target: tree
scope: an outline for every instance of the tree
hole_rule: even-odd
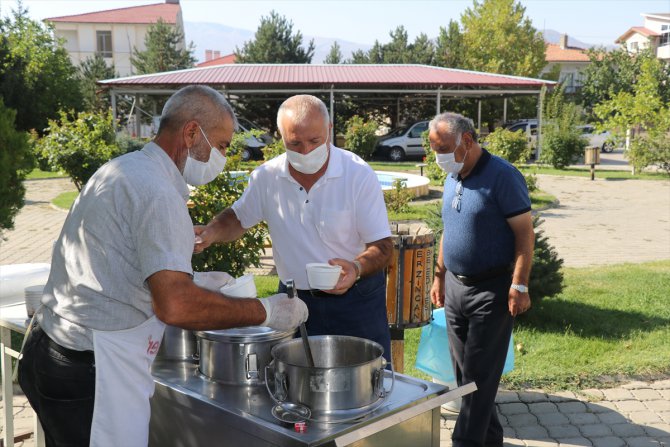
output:
[[[645,57],[640,62],[640,72],[632,86],[632,92],[626,91],[620,91],[611,98],[595,106],[594,111],[597,117],[603,121],[602,127],[610,131],[621,139],[625,136],[631,137],[631,150],[628,155],[635,169],[641,169],[651,164],[658,164],[665,169],[670,165],[670,147],[668,134],[670,130],[670,107],[663,97],[664,90],[669,78],[670,64],[651,57]]]
[[[434,63],[439,66],[451,68],[461,68],[464,63],[464,56],[465,50],[463,46],[463,36],[461,33],[458,22],[450,20],[447,28],[441,27],[438,36],[434,59]]]
[[[242,49],[236,48],[235,53],[237,63],[311,63],[315,47],[312,39],[306,48],[303,47],[303,39],[301,31],[293,32],[293,23],[273,10],[268,17],[263,17],[253,39],[244,43]]]
[[[581,136],[577,126],[582,115],[581,109],[574,103],[566,100],[563,86],[559,86],[548,98],[545,104],[542,126],[542,150],[540,156],[541,161],[549,164],[558,169],[564,168],[575,160],[579,155],[583,154],[587,143],[586,139]]]
[[[47,125],[48,119],[56,117],[59,110],[64,109],[80,110],[82,102],[76,68],[72,64],[66,51],[59,40],[54,39],[51,28],[28,18],[26,9],[19,3],[18,9],[12,11],[11,15],[0,21],[0,94],[6,106],[16,111],[16,128],[25,131],[35,129],[40,134]]]
[[[434,46],[431,40],[423,33],[417,36],[412,44],[409,43],[408,34],[403,26],[399,26],[394,30],[389,33],[392,41],[382,44],[377,40],[371,49],[366,52],[359,50],[353,53],[350,63],[367,64],[430,64],[433,62],[434,50]]]
[[[28,135],[24,132],[18,131],[15,127],[16,112],[6,107],[0,97],[0,231],[13,228],[14,218],[22,206],[25,193],[23,182],[27,173],[32,169],[33,164],[28,141]]]
[[[487,0],[479,1],[475,0],[472,8],[468,8],[461,16],[463,30],[464,64],[465,69],[494,73],[520,76],[537,77],[545,65],[545,43],[543,37],[533,26],[529,18],[525,17],[526,8],[514,0]]]
[[[138,74],[146,74],[190,68],[193,66],[197,59],[193,56],[194,50],[194,46],[192,42],[185,48],[183,48],[184,35],[179,28],[166,24],[160,17],[157,22],[149,28],[145,37],[145,44],[146,50],[140,51],[135,47],[130,61]]]
[[[342,62],[343,58],[340,47],[337,41],[334,41],[331,47],[329,52],[324,61],[325,64],[339,64]]]
[[[79,67],[79,77],[85,111],[101,111],[105,110],[111,106],[109,95],[105,92],[100,95],[100,89],[96,82],[100,80],[113,78],[117,76],[114,66],[108,67],[104,59],[100,54],[88,58],[82,62]]]

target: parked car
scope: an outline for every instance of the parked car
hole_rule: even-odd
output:
[[[392,161],[401,161],[408,157],[421,157],[425,156],[425,151],[422,145],[422,133],[428,129],[428,120],[413,123],[408,126],[395,129],[379,139],[376,145],[373,155],[385,157]]]
[[[515,132],[521,131],[526,135],[528,144],[531,148],[531,158],[536,158],[537,137],[538,129],[538,119],[523,119],[504,125],[503,127],[510,131]]]
[[[263,159],[263,155],[262,148],[271,143],[272,141],[272,136],[259,126],[247,119],[242,117],[238,117],[239,132],[244,132],[252,130],[259,130],[265,133],[258,137],[250,136],[245,139],[245,146],[241,154],[243,162],[244,161]]]
[[[612,152],[614,148],[613,137],[609,131],[597,132],[594,126],[590,125],[582,125],[577,127],[580,131],[583,137],[585,137],[588,141],[588,147],[596,147],[600,148],[602,152],[606,152],[608,153]]]

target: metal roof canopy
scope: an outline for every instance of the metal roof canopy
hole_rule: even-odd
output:
[[[113,111],[116,115],[116,95],[170,95],[184,86],[194,84],[207,85],[221,91],[226,95],[279,94],[289,96],[296,94],[329,94],[331,121],[334,116],[335,94],[353,95],[370,94],[410,95],[434,96],[436,100],[436,112],[441,112],[441,98],[472,98],[480,100],[478,127],[481,126],[481,99],[505,97],[503,119],[506,118],[506,98],[521,95],[539,95],[542,86],[552,87],[556,82],[546,80],[413,64],[227,64],[218,66],[196,68],[98,81],[100,86],[111,89]]]

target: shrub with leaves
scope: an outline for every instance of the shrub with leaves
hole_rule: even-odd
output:
[[[409,203],[412,197],[412,193],[406,188],[406,180],[401,178],[394,178],[392,188],[393,189],[384,191],[384,199],[388,210],[395,213],[407,212],[409,209]]]
[[[426,174],[429,179],[434,183],[441,185],[443,185],[447,175],[436,163],[436,158],[435,153],[430,147],[428,135],[430,135],[428,131],[422,132],[422,145],[425,151],[426,155],[424,158],[424,162],[427,164],[426,169]]]
[[[535,245],[533,259],[533,264],[530,277],[529,285],[532,301],[536,303],[543,298],[547,297],[551,297],[559,293],[563,290],[563,274],[561,270],[564,261],[559,257],[553,246],[551,246],[543,230],[538,228],[543,222],[539,216],[533,216],[533,224],[535,231]]]
[[[250,266],[260,267],[260,258],[267,233],[267,226],[262,223],[245,232],[241,238],[233,242],[214,245],[203,252],[192,257],[192,264],[195,271],[225,271],[236,277],[240,276]],[[219,213],[233,204],[242,194],[246,186],[246,177],[239,177],[226,170],[213,181],[195,189],[191,196],[192,205],[189,211],[194,224],[207,224]]]
[[[362,117],[355,115],[347,121],[346,125],[345,140],[345,145],[347,149],[366,160],[370,159],[375,147],[377,137],[375,133],[379,126],[373,121],[364,122]]]
[[[639,136],[633,139],[627,155],[636,170],[640,171],[648,166],[656,166],[670,175],[670,136],[661,134],[652,135],[647,135]]]
[[[563,169],[583,155],[588,142],[585,138],[580,135],[580,131],[576,126],[580,124],[581,110],[577,105],[567,100],[564,93],[563,85],[550,94],[545,105],[544,114],[545,119],[542,123],[542,142],[540,162],[551,164],[554,168]]]
[[[275,140],[262,149],[264,155],[264,159],[267,161],[277,157],[282,154],[286,151],[283,141],[281,138]]]
[[[61,170],[68,174],[79,191],[98,168],[111,159],[124,153],[117,143],[113,125],[113,119],[110,112],[104,113],[93,113],[83,112],[74,116],[65,112],[60,112],[60,120],[50,120],[46,135],[37,142],[39,152],[45,157],[53,170]]]
[[[15,129],[16,111],[5,106],[3,101],[0,97],[0,230],[13,228],[14,218],[22,206],[25,192],[23,181],[33,165],[29,141],[27,133]]]
[[[505,159],[513,164],[525,163],[529,158],[531,154],[530,148],[526,140],[526,136],[521,132],[513,132],[502,128],[498,128],[484,139],[484,143],[488,151]]]

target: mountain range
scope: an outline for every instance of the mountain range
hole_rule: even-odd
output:
[[[255,31],[248,30],[215,23],[201,22],[184,22],[186,41],[195,43],[195,56],[199,62],[205,61],[205,50],[219,51],[221,56],[233,53],[236,48],[242,49],[244,42],[254,39]],[[313,38],[315,46],[314,55],[312,59],[312,63],[322,63],[328,54],[333,43],[337,41],[344,59],[349,59],[356,50],[368,51],[373,45],[343,40],[338,38],[303,35],[303,43],[307,43]],[[551,29],[543,31],[545,40],[549,43],[558,44],[562,33]],[[597,46],[582,42],[569,36],[568,41],[569,47],[588,48]],[[606,45],[607,48],[612,48],[612,45]]]

